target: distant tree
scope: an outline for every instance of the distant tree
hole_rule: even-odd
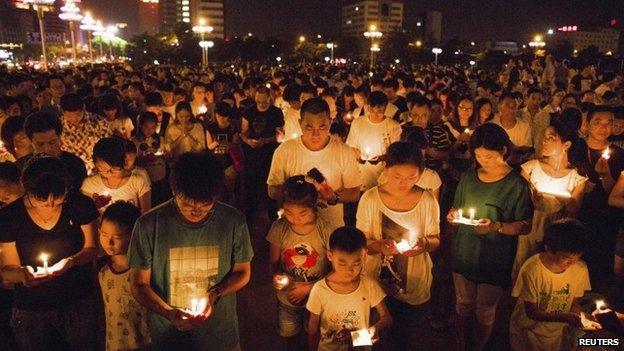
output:
[[[549,50],[550,54],[551,54],[556,58],[561,60],[562,59],[567,59],[571,57],[573,53],[574,48],[571,42],[565,39],[561,40],[558,40],[554,46],[552,50]]]
[[[410,64],[413,60],[413,56],[411,48],[409,45],[412,38],[407,32],[400,30],[395,30],[383,36],[383,40],[381,44],[381,61],[388,62],[394,62],[395,59],[400,59],[401,63]]]
[[[601,59],[603,56],[600,52],[597,46],[593,45],[591,45],[581,50],[578,54],[578,61],[580,62],[591,61],[595,62]]]
[[[505,64],[506,64],[511,56],[508,54],[503,53],[505,52],[489,50],[485,54],[483,58],[479,63],[479,68],[499,69]]]

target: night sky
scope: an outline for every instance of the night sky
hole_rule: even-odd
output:
[[[413,21],[418,12],[432,9],[441,11],[443,16],[443,27],[442,32],[444,40],[457,36],[465,40],[518,40],[525,41],[537,32],[544,32],[549,28],[568,24],[575,25],[607,24],[610,18],[617,16],[620,28],[624,19],[624,0],[578,0],[558,1],[548,0],[536,1],[500,0],[479,1],[473,0],[405,0],[405,22]],[[302,34],[310,36],[318,34],[329,35],[338,35],[340,30],[340,0],[226,0],[226,31],[228,36],[244,34],[250,32],[262,36],[275,36],[283,38],[295,38]],[[83,0],[81,7],[93,9],[97,16],[116,22],[125,22],[129,24],[128,34],[138,30],[138,0]]]

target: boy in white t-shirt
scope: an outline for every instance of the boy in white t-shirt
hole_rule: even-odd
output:
[[[102,295],[106,320],[106,351],[143,349],[148,346],[151,341],[147,321],[147,310],[135,300],[131,292],[130,275],[130,268],[128,263],[127,252],[132,230],[136,221],[140,215],[140,211],[129,202],[119,201],[107,207],[102,216],[99,232],[100,236],[100,243],[107,256],[103,257],[104,263],[98,273],[98,278]]]
[[[581,309],[577,300],[591,289],[587,266],[580,258],[585,249],[590,229],[577,220],[567,219],[555,222],[546,229],[543,240],[545,252],[534,255],[525,262],[521,269],[511,295],[518,298],[510,323],[510,341],[512,349],[520,351],[529,350],[561,350],[567,346],[563,338],[564,328],[567,324],[581,329]]]
[[[332,265],[333,271],[325,278],[315,283],[310,293],[306,307],[310,313],[308,325],[308,350],[346,350],[353,346],[352,332],[367,330],[371,335],[371,341],[376,341],[381,333],[392,324],[392,319],[383,301],[385,296],[383,290],[373,279],[361,274],[366,254],[366,238],[361,231],[353,227],[341,227],[333,232],[329,241],[329,249],[327,256]],[[370,324],[370,308],[375,308],[380,319],[371,328]]]

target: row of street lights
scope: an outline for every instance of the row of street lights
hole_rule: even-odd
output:
[[[77,57],[75,33],[76,22],[80,22],[80,29],[87,32],[90,61],[93,62],[92,40],[90,35],[99,36],[103,39],[111,42],[109,47],[111,57],[113,56],[112,49],[112,41],[115,39],[118,28],[114,26],[104,27],[100,21],[96,21],[88,12],[83,16],[80,11],[74,0],[65,0],[65,5],[61,7],[59,17],[62,20],[68,22],[71,36],[72,50],[72,59],[75,64],[77,61]],[[31,5],[37,13],[39,24],[42,53],[42,69],[48,70],[48,63],[47,59],[44,14],[45,7],[54,5],[55,0],[21,0],[24,4]],[[103,53],[102,44],[100,40],[100,52]]]

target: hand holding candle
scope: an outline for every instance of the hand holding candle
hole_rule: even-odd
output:
[[[280,290],[285,290],[290,284],[290,279],[287,275],[283,274],[276,274],[273,279],[273,281],[275,289]]]
[[[469,218],[464,217],[464,213],[463,209],[453,210],[450,211],[447,217],[447,220],[452,223],[459,224],[469,225],[474,226],[478,225],[479,221],[475,219],[476,213],[476,208],[469,208],[468,213],[469,211]]]
[[[50,273],[49,271],[48,262],[49,257],[48,254],[44,253],[43,252],[40,256],[40,259],[43,263],[43,271],[46,275]]]
[[[351,332],[352,344],[353,347],[364,346],[372,346],[373,342],[374,330],[374,326],[368,329],[364,328]]]
[[[602,153],[601,156],[603,158],[606,160],[609,160],[610,156],[610,150],[608,146]]]

